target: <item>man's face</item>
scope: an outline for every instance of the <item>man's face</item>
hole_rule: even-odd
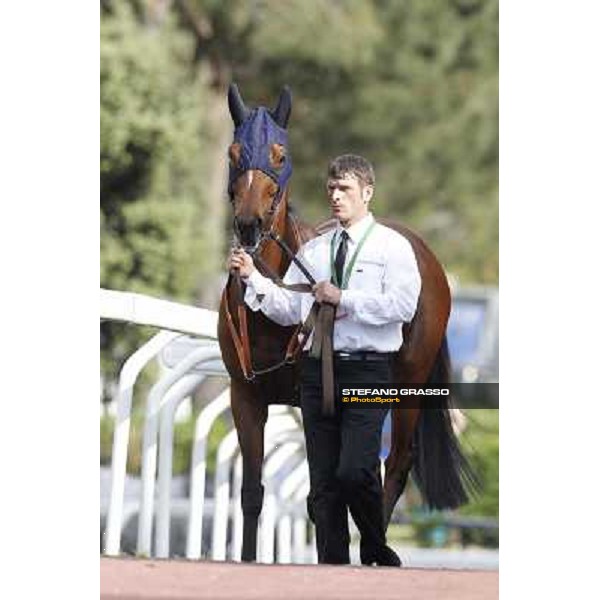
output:
[[[328,179],[327,184],[327,193],[333,217],[339,220],[343,226],[347,227],[352,225],[358,221],[368,213],[368,205],[373,193],[373,187],[369,185],[362,185],[356,177],[350,174],[346,174],[342,178],[334,179]]]

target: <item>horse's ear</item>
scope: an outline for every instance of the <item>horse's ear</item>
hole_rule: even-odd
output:
[[[242,99],[236,83],[231,83],[228,92],[228,102],[230,114],[234,122],[235,127],[239,126],[246,119],[250,112],[246,107]]]
[[[288,86],[286,84],[281,91],[277,107],[271,114],[278,125],[283,128],[286,128],[291,113],[292,99],[291,92]]]

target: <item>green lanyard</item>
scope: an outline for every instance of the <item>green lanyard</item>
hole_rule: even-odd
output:
[[[360,240],[354,253],[347,267],[344,271],[341,286],[337,279],[337,275],[335,271],[334,258],[334,251],[336,236],[332,236],[330,247],[330,267],[334,285],[341,289],[347,289],[348,282],[357,257],[365,241],[372,231],[376,224],[376,221],[373,221]]]

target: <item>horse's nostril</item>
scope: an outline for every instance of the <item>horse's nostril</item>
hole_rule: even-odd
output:
[[[236,218],[234,221],[234,229],[241,244],[246,247],[254,247],[257,243],[260,237],[262,221],[260,218],[256,218],[249,220],[244,220]]]

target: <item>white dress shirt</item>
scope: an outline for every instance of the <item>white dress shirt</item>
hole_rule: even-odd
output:
[[[342,290],[334,327],[333,340],[334,351],[362,351],[390,352],[397,350],[402,344],[402,324],[411,321],[415,313],[421,286],[421,280],[412,246],[403,235],[377,222],[359,251],[350,276],[347,289]],[[246,280],[245,303],[254,311],[260,310],[271,319],[281,325],[292,325],[305,321],[315,298],[310,294],[284,290],[255,270]],[[297,256],[317,282],[331,280],[331,239],[335,236],[334,257],[341,237],[342,226],[338,224],[336,228],[307,242],[298,252]],[[361,239],[373,221],[373,214],[369,213],[347,230],[349,237],[345,264],[347,268]],[[286,284],[307,283],[306,277],[292,262],[283,279]],[[310,338],[305,348],[310,348]]]

